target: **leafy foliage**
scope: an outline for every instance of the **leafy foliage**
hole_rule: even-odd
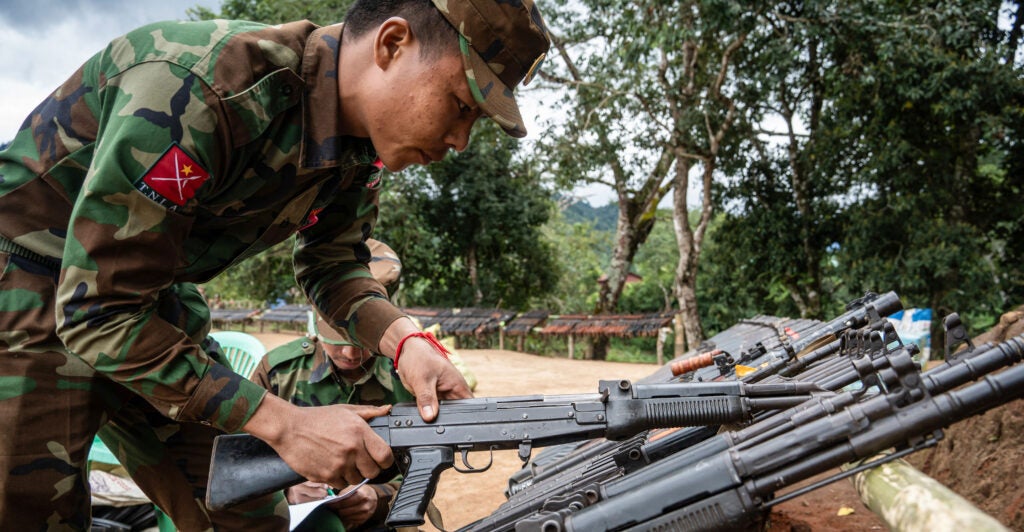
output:
[[[555,269],[560,273],[552,290],[538,299],[536,305],[557,314],[589,313],[596,303],[598,286],[597,280],[608,265],[613,232],[598,229],[599,222],[571,222],[569,212],[556,211],[543,227],[541,233],[545,241],[549,242],[554,252]]]
[[[472,141],[466,151],[417,172],[407,172],[406,182],[398,186],[393,201],[402,203],[382,210],[381,236],[387,242],[410,242],[402,239],[414,234],[419,237],[414,246],[433,250],[418,260],[409,260],[422,250],[403,254],[405,284],[410,291],[404,296],[409,303],[442,306],[494,306],[517,309],[527,308],[532,298],[548,292],[554,285],[558,275],[551,246],[540,237],[540,227],[549,219],[550,195],[541,185],[539,175],[526,160],[515,158],[519,144],[488,120],[476,126]],[[411,213],[417,227],[430,228],[431,236],[421,233],[407,219]],[[393,220],[395,233],[391,234]]]
[[[1019,144],[1022,123],[1020,107],[1024,89],[1018,69],[1004,62],[1004,36],[995,26],[1002,2],[930,2],[909,15],[901,3],[880,4],[874,18],[853,29],[867,38],[846,45],[835,57],[850,75],[834,85],[836,112],[830,119],[838,139],[856,147],[845,153],[831,154],[822,161],[866,192],[848,210],[839,257],[841,275],[850,287],[874,279],[898,289],[909,305],[932,307],[939,316],[954,309],[977,316],[974,327],[988,326],[1009,303],[994,287],[999,281],[998,233],[1008,214],[1020,219],[1019,201],[1006,202],[1020,186],[1020,176],[1008,179],[998,166]]]
[[[271,24],[277,24],[306,19],[320,25],[328,25],[341,21],[354,0],[223,0],[218,13],[202,6],[197,6],[187,11],[194,19],[205,20],[217,18],[251,20]]]
[[[288,303],[301,303],[304,299],[297,288],[292,267],[291,252],[295,240],[291,238],[278,244],[265,252],[241,262],[231,267],[222,274],[205,285],[205,290],[211,297],[215,295],[226,301],[233,301],[241,305],[258,307],[267,304],[272,304],[281,299]]]
[[[1021,216],[1019,173],[1010,173],[1019,150],[1022,85],[1018,64],[1006,61],[1017,43],[995,25],[1004,4],[998,1],[970,2],[826,2],[783,3],[765,14],[767,32],[755,34],[756,45],[742,78],[749,83],[745,100],[762,100],[762,116],[783,124],[783,134],[772,137],[762,131],[750,138],[746,170],[720,185],[718,196],[728,210],[709,247],[710,267],[704,271],[705,311],[723,310],[719,323],[731,323],[755,309],[775,314],[832,315],[846,301],[868,290],[896,289],[908,306],[933,307],[938,317],[954,309],[968,316],[975,329],[984,327],[1021,297],[1018,238]],[[813,293],[821,294],[819,305],[809,305]]]

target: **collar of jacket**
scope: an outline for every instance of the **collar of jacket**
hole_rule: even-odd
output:
[[[340,135],[340,96],[338,90],[338,69],[343,23],[317,28],[309,35],[304,51],[301,75],[307,87],[302,101],[303,109],[303,138],[300,157],[305,168],[323,168],[339,166],[343,169],[363,165],[372,165],[377,156],[369,139],[357,138]]]

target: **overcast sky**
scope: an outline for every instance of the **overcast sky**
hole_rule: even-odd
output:
[[[0,143],[11,140],[27,115],[51,92],[91,56],[104,48],[109,41],[136,27],[162,20],[187,19],[186,9],[199,5],[214,9],[218,8],[222,0],[0,0]]]

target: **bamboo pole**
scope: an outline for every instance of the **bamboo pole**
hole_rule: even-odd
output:
[[[902,459],[898,459],[857,474],[852,479],[863,503],[884,521],[890,530],[908,532],[989,532],[1003,532],[1009,530],[995,519],[975,507],[971,503],[937,481],[918,470]],[[847,464],[841,468],[848,470],[857,464]]]

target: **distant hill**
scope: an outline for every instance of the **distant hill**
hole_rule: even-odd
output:
[[[582,200],[571,203],[564,211],[564,215],[567,221],[571,223],[577,223],[592,222],[596,230],[612,232],[615,230],[618,213],[618,207],[613,202],[601,207],[593,207],[587,202]]]

